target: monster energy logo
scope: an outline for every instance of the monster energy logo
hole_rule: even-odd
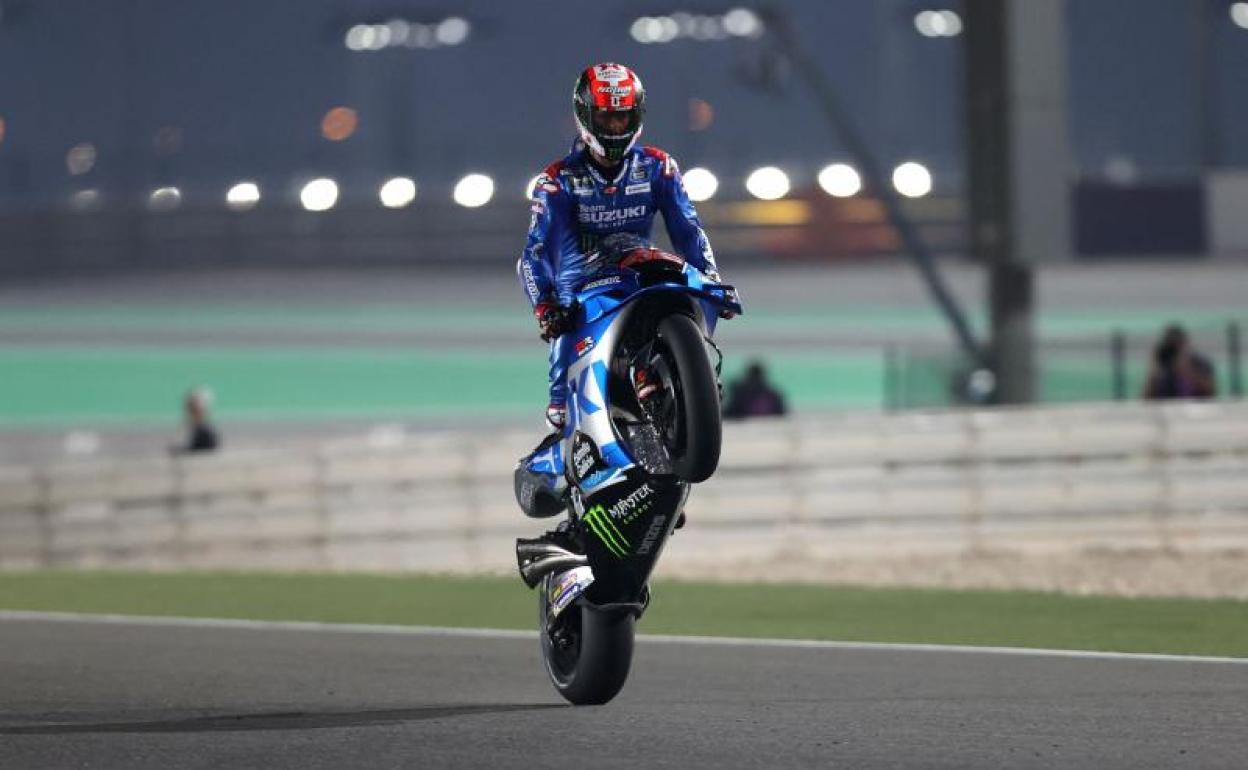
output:
[[[629,550],[629,544],[620,531],[613,522],[602,505],[597,505],[587,510],[582,519],[590,530],[604,545],[609,551],[618,557],[628,556]]]

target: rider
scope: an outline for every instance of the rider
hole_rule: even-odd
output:
[[[569,155],[549,165],[535,181],[527,243],[516,267],[540,328],[541,339],[551,342],[549,403],[545,419],[556,435],[561,433],[566,423],[568,390],[566,372],[574,341],[568,333],[575,325],[573,306],[575,291],[591,274],[590,262],[603,239],[617,233],[631,233],[648,240],[655,215],[661,211],[673,248],[692,266],[719,280],[711,247],[684,187],[675,159],[655,146],[635,146],[642,131],[645,108],[645,90],[633,70],[612,62],[587,67],[580,75],[572,96],[579,137]]]

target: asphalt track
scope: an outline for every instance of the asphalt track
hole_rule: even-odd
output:
[[[858,645],[828,646],[640,639],[631,679],[618,699],[603,708],[565,707],[545,680],[532,635],[232,624],[53,620],[0,615],[0,768],[462,768],[551,767],[606,768],[1007,767],[1242,768],[1248,752],[1248,663],[1235,661],[935,650]]]

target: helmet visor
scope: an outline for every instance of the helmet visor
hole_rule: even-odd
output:
[[[619,110],[604,110],[594,109],[592,113],[593,131],[598,137],[626,138],[635,133],[640,123],[640,115],[637,109]]]

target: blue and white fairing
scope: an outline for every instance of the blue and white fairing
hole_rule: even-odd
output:
[[[720,310],[726,306],[725,288],[688,264],[683,267],[684,283],[666,282],[648,286],[641,286],[638,273],[628,269],[610,269],[595,276],[578,291],[576,297],[581,317],[579,327],[566,335],[564,360],[569,388],[568,419],[561,441],[532,456],[527,465],[532,472],[567,478],[578,488],[583,499],[625,479],[626,472],[636,466],[637,461],[628,445],[616,432],[609,390],[610,368],[619,338],[638,299],[659,292],[676,292],[690,296],[698,325],[709,335],[713,334]],[[572,468],[565,467],[564,456],[572,457]],[[591,441],[576,440],[579,433]]]

